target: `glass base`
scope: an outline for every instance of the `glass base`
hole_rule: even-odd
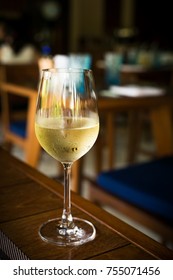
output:
[[[68,228],[62,226],[62,219],[60,218],[49,220],[42,225],[41,226],[39,230],[39,234],[42,239],[43,240],[50,243],[53,243],[59,246],[74,246],[83,244],[90,241],[94,239],[96,235],[96,231],[95,228],[92,223],[86,220],[74,217],[73,220],[73,227],[69,229],[66,229]]]

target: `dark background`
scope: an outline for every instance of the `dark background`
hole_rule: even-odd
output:
[[[69,19],[70,13],[70,0],[56,0],[61,9],[60,15],[56,18],[52,20],[49,20],[44,17],[41,12],[41,6],[46,0],[1,0],[0,3],[0,20],[4,20],[6,21],[23,36],[23,40],[31,40],[39,49],[42,44],[50,44],[53,53],[61,52],[62,54],[70,51],[69,37],[70,29]],[[156,42],[160,48],[172,50],[173,46],[172,15],[171,1],[166,0],[162,1],[136,0],[134,2],[135,9],[134,20],[134,25],[138,32],[135,39],[138,43],[145,43],[149,44]],[[104,17],[103,38],[99,38],[99,40],[103,39],[103,44],[106,36],[106,38],[114,39],[115,30],[121,27],[120,22],[120,12],[121,0],[104,0],[105,4]],[[85,44],[85,38],[80,38],[79,43],[78,50],[81,51]],[[18,44],[20,44],[20,40],[18,39]],[[20,38],[16,33],[16,37]],[[109,44],[105,47],[109,48]]]

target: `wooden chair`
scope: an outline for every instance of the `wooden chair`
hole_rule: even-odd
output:
[[[30,165],[36,168],[40,154],[40,146],[37,140],[35,135],[34,124],[35,110],[37,94],[37,91],[35,90],[9,83],[1,82],[0,87],[2,106],[2,126],[4,137],[5,143],[12,145],[17,145],[21,147],[24,151],[25,155],[25,161]],[[21,98],[25,101],[26,107],[24,106],[24,102],[22,102],[22,108],[18,108],[17,106],[10,107],[10,100],[11,96],[13,99],[12,105],[14,105],[15,98]]]
[[[125,103],[120,99],[115,100],[113,105],[113,100],[106,100],[108,99],[99,100],[99,107],[102,113],[107,110],[107,123],[103,137],[112,139],[116,134],[116,128],[113,124],[114,120],[113,116],[118,112],[125,109],[130,110],[134,109],[134,113],[149,108],[153,135],[156,146],[156,154],[157,159],[142,165],[137,163],[122,169],[123,170],[117,169],[113,166],[109,165],[109,170],[101,170],[94,181],[89,177],[85,178],[90,181],[89,190],[89,198],[90,200],[103,206],[109,206],[119,211],[130,218],[156,232],[161,236],[163,242],[171,240],[173,243],[173,207],[172,209],[173,201],[173,181],[172,177],[173,169],[173,147],[172,110],[172,98],[163,98],[155,100],[145,100],[144,98],[142,104],[139,98],[140,103],[133,99],[126,99]],[[165,203],[165,192],[168,200],[172,199],[172,204],[169,202],[168,207],[169,211],[163,216],[155,212],[150,208],[148,206],[152,205],[152,197],[151,193],[154,189],[154,198],[158,193],[158,183],[161,198],[163,203],[167,204],[167,201]],[[143,195],[142,190],[140,189],[143,184],[149,198],[151,198],[150,203],[140,204],[141,198]],[[136,127],[134,127],[135,117],[132,121],[130,130],[131,132],[130,143],[136,136]],[[98,145],[97,152],[98,150],[97,156],[100,163],[105,162],[105,158],[101,157],[102,147]],[[111,143],[108,147],[109,151],[109,155],[113,154],[114,148]],[[138,193],[138,199],[133,202],[133,192]],[[128,196],[127,189],[131,191],[131,195]],[[169,214],[169,219],[166,221],[166,214]],[[156,209],[162,210],[162,207],[156,207]],[[135,187],[137,183],[138,188]],[[112,116],[108,117],[112,113]]]
[[[2,125],[4,140],[4,145],[9,149],[11,149],[12,145],[16,145],[20,147],[24,150],[25,158],[25,162],[34,167],[38,167],[37,166],[41,151],[41,147],[35,136],[34,122],[35,114],[35,110],[37,95],[37,91],[33,89],[26,87],[20,86],[13,84],[1,82],[0,85],[0,90],[2,105]],[[78,193],[81,177],[81,161],[79,160],[73,164],[72,171],[72,178],[73,186],[72,190]],[[20,107],[20,110],[11,110],[10,105],[10,97],[13,97],[13,105],[15,97],[20,97],[27,100],[27,108],[24,108],[24,112]],[[60,170],[63,171],[63,169]]]
[[[161,241],[166,244],[169,241],[173,242],[173,163],[173,155],[162,157],[148,162],[135,164],[127,167],[100,172],[95,181],[90,180],[89,191],[89,199],[94,202],[102,206],[109,206],[130,218],[132,220],[156,233],[161,237]]]

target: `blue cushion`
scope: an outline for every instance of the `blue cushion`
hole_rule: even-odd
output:
[[[15,122],[11,122],[10,125],[10,130],[11,132],[16,134],[21,137],[24,138],[26,137],[26,121],[13,121]]]
[[[100,173],[97,179],[97,182],[99,186],[111,194],[116,196],[149,212],[159,216],[164,219],[172,223],[173,223],[173,156],[168,156],[163,158],[151,161],[152,162],[143,163],[132,165],[128,167],[123,168]]]

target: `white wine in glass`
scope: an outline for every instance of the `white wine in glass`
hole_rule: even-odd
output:
[[[75,245],[79,245],[85,243],[94,239],[96,235],[96,231],[94,225],[89,221],[76,217],[72,217],[71,206],[70,186],[71,182],[71,167],[73,163],[88,152],[94,144],[97,138],[99,131],[99,119],[97,107],[97,100],[94,87],[94,80],[92,70],[76,69],[71,68],[67,69],[53,69],[42,70],[39,88],[36,111],[35,124],[35,130],[37,138],[39,142],[45,151],[58,161],[62,163],[64,170],[64,203],[62,216],[47,221],[39,228],[39,234],[43,240],[60,246]]]

